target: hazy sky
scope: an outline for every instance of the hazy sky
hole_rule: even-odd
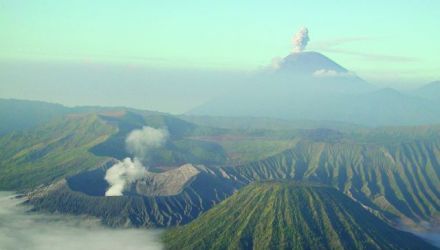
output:
[[[311,41],[308,49],[321,52],[366,79],[378,84],[405,87],[440,79],[440,32],[440,0],[341,1],[261,1],[251,0],[235,1],[231,0],[217,1],[150,1],[80,0],[70,1],[48,0],[0,0],[0,63],[23,63],[29,67],[30,63],[61,64],[65,65],[71,63],[85,67],[95,63],[125,67],[152,67],[166,69],[198,69],[246,71],[257,69],[269,64],[273,58],[287,55],[291,50],[291,38],[296,31],[303,26],[309,27]],[[1,82],[16,80],[0,75]],[[12,97],[18,90],[6,93]]]

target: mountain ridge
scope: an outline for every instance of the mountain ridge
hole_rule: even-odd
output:
[[[320,185],[273,181],[254,183],[242,189],[189,224],[171,230],[165,233],[164,238],[167,249],[311,249],[437,249],[413,235],[396,230],[380,220],[349,198],[332,188]]]

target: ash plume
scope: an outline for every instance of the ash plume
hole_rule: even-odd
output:
[[[306,27],[302,27],[294,36],[292,42],[293,42],[294,52],[300,52],[304,51],[310,39],[308,34],[309,32],[307,28]]]
[[[129,134],[125,140],[127,151],[134,155],[133,159],[128,157],[114,165],[106,171],[105,179],[110,186],[104,195],[109,196],[121,196],[125,188],[130,184],[147,176],[148,174],[148,167],[143,165],[141,161],[144,160],[152,149],[159,148],[164,145],[169,135],[168,131],[165,129],[157,129],[150,127],[143,127],[142,129],[134,130]]]

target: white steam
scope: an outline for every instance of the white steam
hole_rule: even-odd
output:
[[[157,129],[150,127],[143,127],[142,129],[134,130],[128,135],[125,142],[128,152],[133,153],[134,159],[126,158],[122,161],[118,162],[106,171],[105,180],[111,185],[104,195],[109,196],[121,196],[123,192],[130,184],[142,179],[148,175],[147,167],[142,164],[141,160],[144,160],[152,149],[159,148],[164,145],[169,135],[168,131],[165,129]]]
[[[105,176],[105,180],[109,183],[110,187],[105,194],[107,196],[121,196],[123,191],[127,185],[131,184],[137,180],[141,179],[147,175],[147,170],[136,157],[133,161],[129,158],[125,158],[122,162],[118,162],[109,169],[107,171]]]
[[[293,42],[294,52],[300,52],[304,51],[310,39],[309,40],[308,30],[306,27],[302,27],[294,36],[292,42]]]
[[[169,135],[168,131],[165,129],[157,129],[150,127],[144,127],[138,130],[133,130],[127,137],[125,142],[126,142],[127,151],[132,154],[137,158],[144,159],[147,155],[150,150],[156,148],[162,147],[166,141]]]

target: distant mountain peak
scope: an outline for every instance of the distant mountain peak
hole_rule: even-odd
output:
[[[440,88],[440,81],[435,81],[431,82],[419,88],[420,89],[427,89],[436,88]]]
[[[440,99],[440,81],[434,81],[427,84],[420,87],[421,88],[416,89],[414,93],[417,96],[431,100],[434,100],[438,102]]]
[[[320,53],[311,51],[306,52],[296,52],[292,53],[280,60],[277,66],[277,71],[284,72],[294,73],[304,75],[313,75],[326,72],[328,73],[333,72],[337,74],[346,74],[350,72],[329,58]]]

